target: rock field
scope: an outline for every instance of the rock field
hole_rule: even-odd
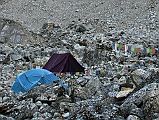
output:
[[[159,33],[159,0],[153,0],[72,0],[0,0],[0,120],[159,120]],[[62,92],[61,96],[60,85],[56,84],[48,85],[41,85],[36,87],[25,93],[16,94],[10,89],[13,83],[19,73],[35,68],[42,68],[49,59],[53,53],[69,52],[74,56],[81,65],[85,67],[85,73],[77,73],[71,76],[68,72],[65,76],[60,76],[60,78],[69,84],[69,89]],[[129,44],[142,48],[140,49],[154,48],[156,52],[153,55],[150,51],[143,53],[131,52],[126,54],[124,50],[116,50],[113,46],[114,43],[121,43],[125,45]]]

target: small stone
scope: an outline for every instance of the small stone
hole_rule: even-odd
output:
[[[34,118],[39,117],[41,117],[42,116],[40,112],[35,112],[33,115]]]
[[[127,120],[142,120],[140,118],[134,115],[129,115],[127,118]]]
[[[70,115],[70,113],[68,112],[66,114],[65,112],[62,116],[65,118],[68,118]]]
[[[10,100],[10,97],[3,97],[3,102],[8,102],[6,101]]]
[[[39,108],[40,107],[42,106],[42,102],[41,101],[37,101],[36,104]]]
[[[80,32],[83,33],[87,30],[85,26],[81,24],[79,25],[77,25],[76,28],[76,32]]]
[[[145,117],[144,116],[143,110],[140,108],[135,108],[137,109],[132,109],[132,112],[131,110],[130,114],[135,115],[141,118]]]
[[[59,113],[55,112],[54,114],[54,118],[60,117],[62,115]]]
[[[159,113],[154,113],[153,116],[153,120],[159,120]]]
[[[126,97],[135,89],[127,88],[125,90],[119,91],[116,97],[117,98],[121,98]]]
[[[45,112],[42,116],[47,120],[49,120],[53,117],[52,116],[51,114],[46,112],[46,114]]]

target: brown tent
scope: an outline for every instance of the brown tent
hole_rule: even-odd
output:
[[[61,54],[53,54],[46,64],[43,68],[48,70],[52,72],[60,73],[64,73],[68,72],[72,73],[79,72],[84,72],[84,67],[81,66],[73,56],[71,53],[65,53]]]

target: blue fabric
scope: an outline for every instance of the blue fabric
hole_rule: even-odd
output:
[[[115,47],[115,42],[112,42],[112,48],[114,51]]]
[[[11,88],[14,90],[15,93],[23,92],[26,92],[26,90],[22,87],[20,83],[16,81],[14,84],[14,87]]]
[[[60,79],[51,72],[47,70],[43,69],[33,69],[28,71],[27,71],[19,74],[16,79],[14,83],[13,82],[12,90],[16,93],[22,92],[26,92],[28,91],[39,84],[39,83],[42,84],[50,84],[54,82],[54,81],[58,81]]]

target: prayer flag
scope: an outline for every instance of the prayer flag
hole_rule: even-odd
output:
[[[141,53],[141,48],[136,48],[136,52],[137,54]]]
[[[152,48],[150,48],[150,54],[152,54]]]
[[[112,49],[115,50],[115,42],[112,42]]]
[[[152,53],[153,55],[156,54],[156,49],[154,48],[152,48]]]
[[[122,49],[121,47],[122,51],[125,51],[125,44],[122,44]]]
[[[144,46],[143,51],[143,53],[146,54],[147,52],[147,50]]]
[[[135,52],[135,48],[133,46],[131,49],[132,54],[133,53]]]
[[[122,49],[122,44],[120,43],[118,43],[118,49]]]
[[[127,52],[130,53],[131,53],[131,47],[132,46],[128,45],[128,49]]]
[[[125,47],[125,55],[127,55],[128,48],[126,44],[124,45]]]
[[[115,51],[117,51],[117,43],[115,43]]]
[[[150,54],[150,48],[147,48],[147,54]]]

